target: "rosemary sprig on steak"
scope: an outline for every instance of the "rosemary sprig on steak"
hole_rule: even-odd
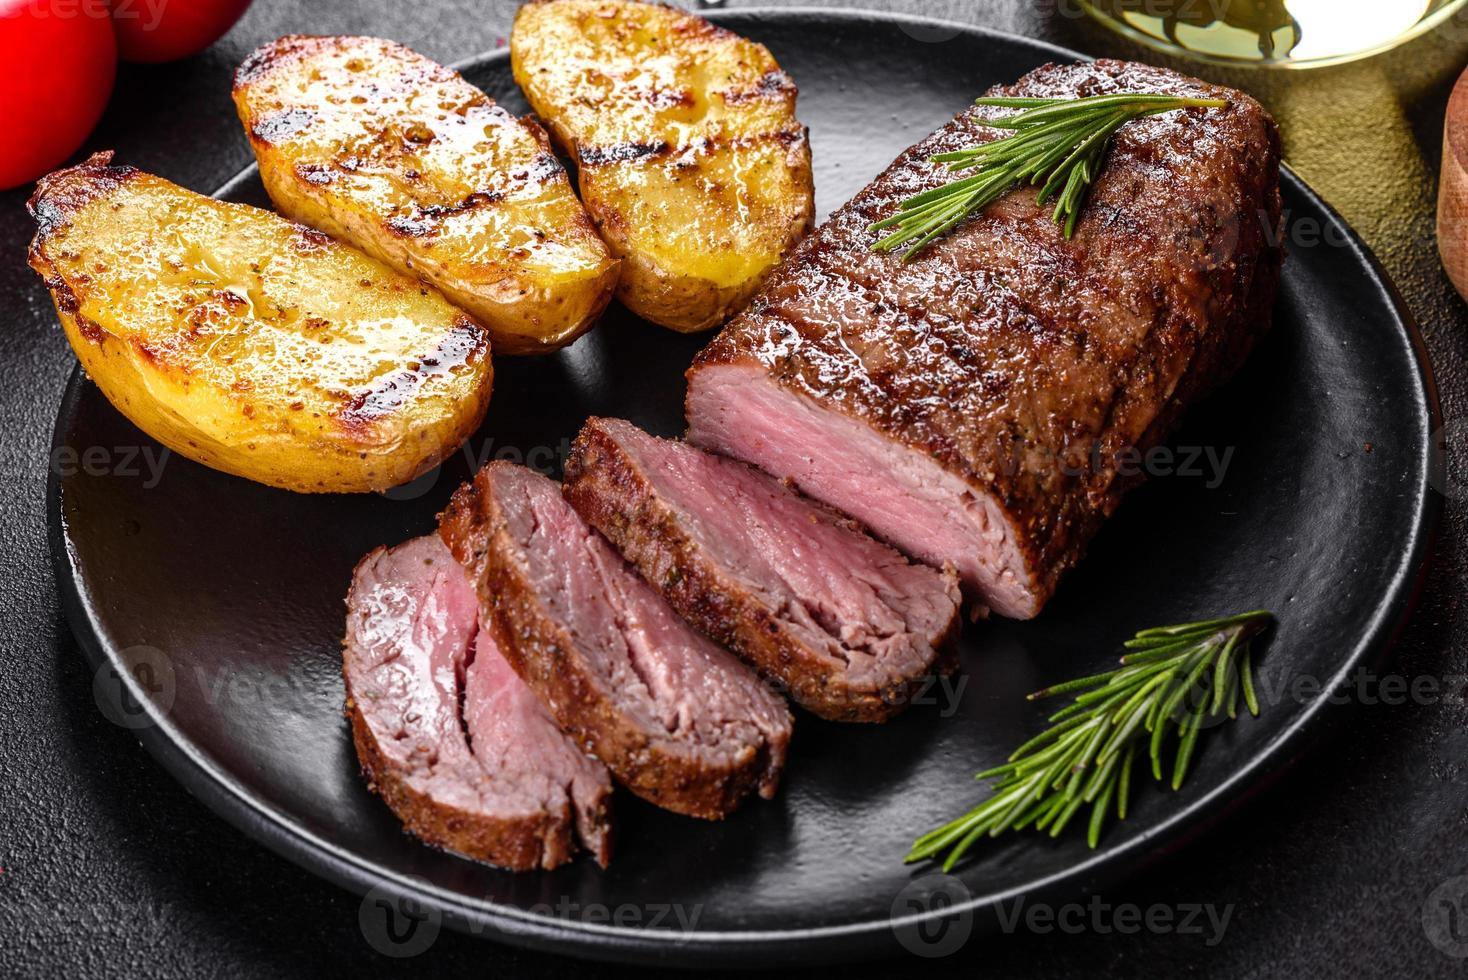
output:
[[[977,774],[976,779],[997,779],[991,796],[967,814],[916,839],[905,861],[935,859],[946,852],[944,871],[951,869],[980,837],[1029,828],[1057,837],[1083,807],[1089,808],[1088,843],[1093,849],[1113,806],[1118,820],[1126,817],[1132,769],[1139,751],[1150,756],[1153,779],[1164,779],[1164,742],[1177,738],[1169,779],[1175,791],[1186,776],[1200,729],[1226,717],[1234,719],[1240,698],[1252,716],[1260,711],[1252,682],[1251,641],[1273,621],[1270,612],[1253,611],[1221,619],[1144,630],[1128,641],[1118,669],[1058,684],[1029,695],[1030,700],[1078,691],[1073,703],[1050,716],[1051,727],[1018,748],[1004,764]]]
[[[968,148],[930,157],[931,162],[945,164],[954,172],[977,171],[905,200],[897,213],[868,227],[870,231],[894,229],[871,248],[890,253],[906,246],[902,259],[906,262],[933,241],[954,229],[965,219],[1021,184],[1041,185],[1038,198],[1040,205],[1056,199],[1053,220],[1064,225],[1065,237],[1072,236],[1090,184],[1098,174],[1112,135],[1129,120],[1185,108],[1226,107],[1226,100],[1182,97],[1148,93],[1124,93],[1071,99],[989,97],[976,100],[976,105],[1023,110],[1011,116],[982,122],[988,127],[1013,130],[1010,135]]]

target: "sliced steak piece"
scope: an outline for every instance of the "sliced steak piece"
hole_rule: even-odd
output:
[[[343,670],[347,689],[347,710],[359,759],[370,784],[413,834],[432,844],[478,860],[513,869],[553,868],[570,860],[580,842],[604,867],[610,856],[610,779],[604,767],[578,750],[504,660],[488,632],[478,627],[477,599],[463,571],[436,535],[369,553],[357,567],[349,594]]]
[[[917,565],[865,534],[858,526],[744,463],[706,453],[685,443],[655,438],[623,420],[593,418],[581,429],[568,464],[563,492],[583,518],[603,533],[685,619],[771,677],[802,706],[825,719],[848,721],[884,721],[905,708],[919,686],[956,665],[951,650],[958,631],[959,591],[955,574]]]
[[[612,780],[605,766],[579,749],[576,743],[561,731],[547,710],[508,664],[487,627],[479,626],[475,650],[465,678],[463,717],[474,755],[491,777],[490,790],[503,807],[512,788],[527,831],[523,836],[532,862],[537,841],[542,849],[539,865],[548,868],[569,861],[577,841],[605,868],[613,850],[610,816]]]
[[[1069,241],[1030,187],[1017,189],[905,264],[898,255],[872,253],[871,222],[894,214],[904,199],[952,179],[930,156],[1001,136],[983,120],[1012,110],[974,107],[911,149],[800,246],[745,310],[702,352],[690,370],[687,409],[690,441],[760,466],[857,519],[879,536],[931,564],[954,563],[971,595],[1005,616],[1034,617],[1140,472],[1130,461],[1166,437],[1186,407],[1232,374],[1269,323],[1281,260],[1278,135],[1271,117],[1251,97],[1160,69],[1116,60],[1040,68],[997,95],[1068,98],[1131,90],[1227,98],[1227,108],[1176,111],[1131,122],[1120,129]]]
[[[786,704],[737,659],[693,630],[571,508],[554,482],[520,466],[495,461],[457,491],[441,519],[440,532],[477,587],[481,611],[510,664],[543,701],[562,728],[605,763],[616,778],[642,797],[675,812],[711,819],[724,817],[753,789],[772,797],[784,762],[792,722]]]

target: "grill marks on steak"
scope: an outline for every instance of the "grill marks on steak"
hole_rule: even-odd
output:
[[[1229,99],[1227,108],[1175,112],[1131,122],[1119,131],[1071,241],[1036,202],[1034,188],[1019,188],[904,265],[899,256],[871,253],[869,223],[893,214],[905,198],[951,179],[929,156],[1003,135],[982,122],[1007,110],[974,107],[911,149],[797,249],[745,311],[727,326],[690,369],[687,408],[692,442],[757,464],[859,520],[878,535],[930,563],[954,562],[968,591],[1005,616],[1034,616],[1136,476],[1118,471],[1118,453],[1149,448],[1167,435],[1187,405],[1232,374],[1268,324],[1280,265],[1277,131],[1268,114],[1250,97],[1160,69],[1122,61],[1041,67],[997,95],[1071,97],[1123,91],[1154,91]]]
[[[571,508],[555,483],[523,467],[495,461],[457,491],[441,519],[440,532],[478,590],[481,608],[512,667],[540,697],[562,728],[605,763],[617,779],[643,798],[676,812],[711,819],[724,817],[753,789],[772,797],[782,770],[792,723],[787,705],[739,661],[690,628]]]
[[[884,721],[903,709],[920,683],[955,666],[951,648],[958,626],[957,576],[908,562],[899,552],[870,538],[853,523],[805,499],[767,475],[740,462],[710,455],[683,443],[655,438],[623,420],[592,418],[580,432],[567,467],[563,492],[582,518],[601,531],[684,618],[776,680],[800,705],[833,721]]]
[[[358,756],[370,784],[415,836],[460,854],[510,869],[553,868],[570,860],[580,842],[604,867],[610,856],[610,780],[605,768],[579,751],[505,662],[489,633],[479,628],[476,596],[464,573],[436,535],[370,553],[357,567],[349,595],[343,667],[348,696],[347,708]]]

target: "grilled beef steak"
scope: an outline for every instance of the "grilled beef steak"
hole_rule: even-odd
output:
[[[685,619],[747,660],[813,713],[832,720],[884,721],[904,708],[920,685],[955,665],[951,648],[957,632],[959,593],[955,575],[911,563],[895,550],[872,539],[851,521],[805,499],[771,477],[741,462],[709,454],[683,443],[655,438],[623,420],[592,418],[580,432],[567,467],[563,492],[581,516],[604,534]]]
[[[580,842],[604,867],[610,856],[609,777],[604,767],[579,751],[505,662],[488,633],[478,627],[477,599],[464,573],[436,535],[373,551],[358,565],[347,600],[348,614],[344,653],[347,707],[359,759],[372,787],[417,837],[463,855],[510,869],[553,868],[569,860]]]
[[[522,467],[495,461],[457,491],[441,519],[440,532],[478,590],[481,610],[510,664],[543,701],[562,728],[605,763],[617,779],[648,800],[676,812],[712,819],[726,816],[752,789],[769,798],[776,788],[792,727],[787,705],[738,660],[690,628],[571,508],[554,482]]]
[[[872,252],[871,222],[893,215],[905,199],[953,178],[929,156],[1004,135],[982,121],[1012,110],[974,107],[911,149],[797,249],[745,311],[699,356],[689,373],[687,411],[693,443],[751,462],[856,518],[884,539],[931,564],[954,563],[969,593],[1004,616],[1034,617],[1138,474],[1123,461],[1163,440],[1188,404],[1231,375],[1269,324],[1281,260],[1278,133],[1270,116],[1250,97],[1153,67],[1113,61],[1041,68],[993,94],[1053,98],[1144,91],[1228,99],[1227,108],[1176,111],[1128,123],[1119,131],[1070,241],[1029,187],[1017,189],[905,264],[899,256]]]

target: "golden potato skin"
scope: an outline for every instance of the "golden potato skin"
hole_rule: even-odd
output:
[[[578,167],[581,196],[606,241],[624,263],[617,296],[642,317],[676,330],[690,332],[716,326],[746,303],[764,279],[812,226],[814,210],[810,151],[806,129],[795,118],[796,87],[765,48],[678,9],[628,0],[538,0],[520,8],[511,37],[512,68],[531,105]]]
[[[618,263],[598,235],[539,125],[516,118],[456,73],[398,44],[376,38],[287,36],[256,49],[237,70],[232,93],[259,164],[262,179],[276,207],[286,216],[349,242],[400,271],[423,278],[488,327],[497,354],[544,353],[566,345],[592,326],[608,303],[618,278]]]
[[[206,466],[301,493],[383,490],[410,480],[454,450],[480,424],[488,403],[492,380],[489,339],[483,327],[430,288],[325,235],[259,209],[212,200],[130,167],[110,166],[110,152],[43,178],[28,206],[39,225],[28,258],[52,294],[64,331],[87,373],[114,405],[139,428],[175,451]]]

